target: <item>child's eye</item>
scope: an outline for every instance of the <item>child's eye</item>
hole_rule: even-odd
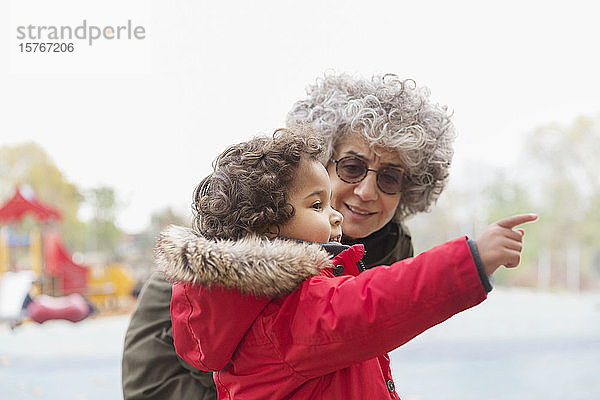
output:
[[[320,201],[316,201],[318,202],[313,203],[311,207],[316,210],[322,210],[323,206],[322,208],[322,203]]]

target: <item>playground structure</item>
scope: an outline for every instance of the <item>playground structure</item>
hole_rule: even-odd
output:
[[[53,306],[61,303],[57,299],[71,299],[73,304],[79,305],[82,301],[73,299],[78,296],[87,298],[96,309],[102,310],[117,307],[119,297],[130,296],[135,284],[134,278],[120,265],[116,264],[92,268],[74,261],[55,225],[61,220],[61,213],[53,207],[43,204],[32,195],[26,196],[17,188],[13,196],[0,207],[0,281],[19,273],[27,273],[32,282],[27,294],[34,300],[38,299],[48,306],[49,314],[56,315],[61,313],[50,313]],[[36,226],[27,233],[17,233],[17,226],[29,214],[36,220]]]

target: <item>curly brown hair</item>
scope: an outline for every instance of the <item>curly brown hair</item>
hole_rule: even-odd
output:
[[[324,151],[324,145],[311,128],[304,126],[295,126],[291,128],[276,130],[272,137],[256,137],[248,141],[233,145],[220,154],[213,164],[213,172],[201,181],[194,191],[192,208],[194,213],[193,226],[198,233],[209,239],[225,239],[236,240],[251,234],[266,234],[271,227],[276,227],[288,221],[294,215],[294,208],[288,201],[288,194],[302,159],[319,161]]]

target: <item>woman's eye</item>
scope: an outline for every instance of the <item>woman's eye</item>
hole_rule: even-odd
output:
[[[346,174],[353,176],[357,176],[362,174],[363,172],[364,174],[364,168],[359,165],[344,165],[342,168]]]

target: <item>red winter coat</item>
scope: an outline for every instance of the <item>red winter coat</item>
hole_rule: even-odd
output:
[[[397,399],[387,354],[429,328],[484,300],[486,296],[465,237],[436,247],[418,256],[387,266],[374,267],[359,274],[356,264],[364,252],[362,245],[351,246],[328,263],[328,255],[318,246],[279,240],[270,241],[254,238],[239,242],[208,242],[184,228],[173,227],[160,236],[157,246],[157,260],[171,279],[182,282],[174,285],[171,306],[174,340],[177,352],[184,360],[200,369],[213,371],[219,399]]]

